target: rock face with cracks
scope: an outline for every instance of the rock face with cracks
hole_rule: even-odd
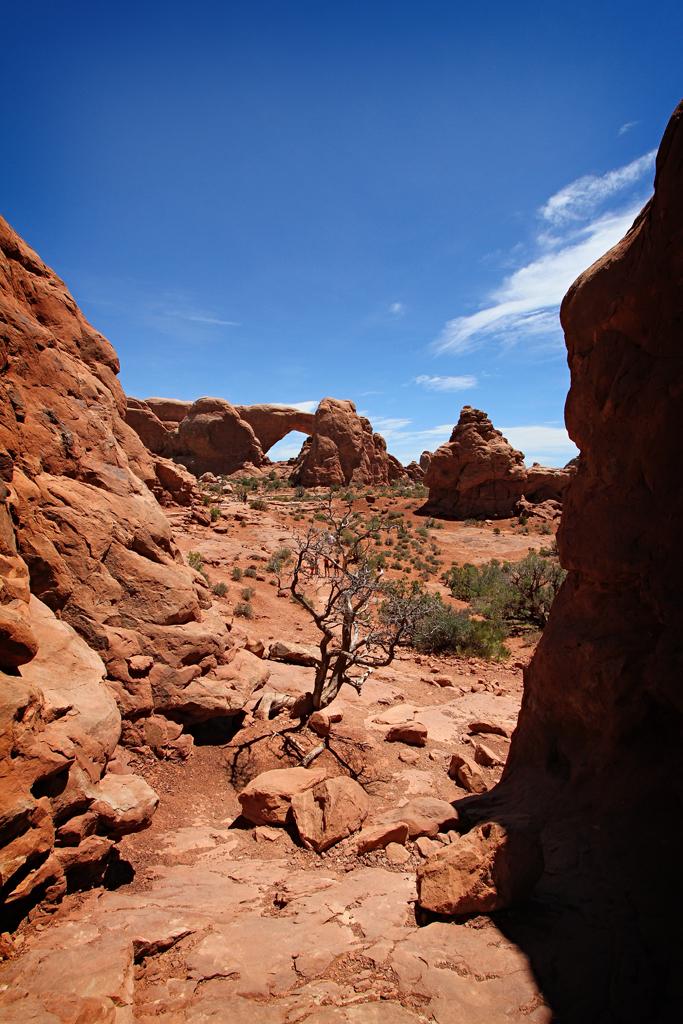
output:
[[[508,517],[517,513],[520,500],[524,499],[532,504],[550,499],[560,501],[574,472],[573,467],[557,469],[535,465],[528,470],[525,466],[523,453],[513,448],[484,412],[465,405],[448,442],[432,453],[425,467],[424,485],[430,490],[425,510],[435,514],[458,518],[481,517]]]
[[[568,572],[535,655],[525,674],[525,696],[503,779],[490,795],[470,802],[468,814],[504,821],[529,816],[543,840],[546,870],[537,892],[552,908],[552,928],[542,919],[511,932],[525,947],[536,972],[562,1020],[670,1020],[680,1012],[680,841],[668,823],[679,820],[683,809],[683,704],[681,700],[682,631],[681,616],[683,481],[680,471],[679,441],[683,425],[683,103],[672,116],[658,151],[654,194],[624,238],[574,283],[560,309],[572,377],[565,415],[570,435],[582,452],[567,498],[558,538],[560,558]],[[651,883],[654,878],[667,880],[665,887]]]
[[[312,788],[293,796],[291,805],[293,820],[304,846],[317,852],[322,852],[360,829],[369,811],[369,800],[361,785],[344,775],[322,781]]]

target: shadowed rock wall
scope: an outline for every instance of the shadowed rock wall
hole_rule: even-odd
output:
[[[530,820],[543,837],[546,871],[533,907],[502,922],[512,938],[525,948],[559,1021],[670,1021],[680,1013],[681,901],[680,822],[683,811],[683,543],[683,476],[680,471],[680,439],[683,434],[683,103],[673,114],[659,149],[654,195],[624,239],[580,277],[564,299],[561,312],[572,376],[565,417],[571,436],[581,450],[577,473],[569,489],[558,540],[561,562],[570,571],[526,675],[523,705],[503,780],[489,797],[469,803],[469,815]]]

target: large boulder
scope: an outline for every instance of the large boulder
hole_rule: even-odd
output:
[[[439,798],[426,796],[417,796],[382,815],[381,823],[393,823],[402,822],[407,825],[409,838],[414,839],[420,836],[435,837],[440,831],[445,832],[457,827],[459,814],[449,802]]]
[[[418,902],[422,908],[439,914],[452,915],[488,913],[508,907],[529,896],[543,869],[543,859],[540,841],[535,834],[505,829],[501,825],[491,822],[479,826],[428,858],[417,870]]]
[[[293,820],[303,845],[320,853],[356,832],[360,829],[369,811],[369,800],[363,788],[351,778],[340,776],[322,781],[312,788],[293,795],[291,803]]]
[[[525,466],[523,453],[513,448],[500,431],[496,430],[485,412],[465,406],[448,442],[432,453],[425,466],[424,484],[430,490],[425,510],[435,514],[464,519],[472,517],[508,517],[516,514],[519,501],[524,497],[530,501],[561,500],[573,473],[573,468],[555,469],[534,465],[529,471]]]
[[[326,779],[327,773],[324,769],[293,767],[294,768],[275,769],[261,773],[246,786],[238,796],[242,810],[242,816],[253,824],[276,825],[284,825],[290,820],[292,802],[295,797],[315,787]]]

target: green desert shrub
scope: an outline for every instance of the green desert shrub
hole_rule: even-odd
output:
[[[556,559],[544,556],[535,551],[531,551],[519,562],[500,562],[495,559],[481,566],[466,564],[462,566],[453,566],[443,577],[453,596],[470,604],[473,609],[488,620],[496,622],[506,627],[508,631],[516,626],[532,626],[542,629],[547,622],[551,606],[566,574]]]
[[[202,555],[196,551],[189,551],[187,557],[187,563],[194,569],[201,574],[208,583],[208,577],[205,569]]]
[[[503,658],[509,653],[504,645],[504,630],[499,623],[483,619],[473,618],[465,611],[457,611],[440,602],[436,602],[430,611],[421,619],[415,632],[414,645],[419,651],[427,653],[452,653],[462,656],[472,656],[495,660]]]
[[[221,581],[216,583],[212,588],[212,592],[215,596],[220,597],[224,597],[228,590],[228,586],[225,582]]]
[[[287,547],[282,547],[277,549],[266,564],[266,568],[271,572],[278,574],[282,571],[283,567],[288,563],[292,555],[291,549]]]
[[[234,607],[234,614],[238,617],[243,617],[248,619],[252,619],[254,615],[253,606],[247,601],[240,601]]]

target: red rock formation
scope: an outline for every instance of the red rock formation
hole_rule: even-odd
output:
[[[683,103],[669,122],[657,158],[655,193],[625,238],[580,277],[567,294],[561,309],[572,381],[566,411],[568,431],[581,451],[577,473],[568,494],[558,539],[561,560],[569,573],[525,678],[525,696],[502,784],[469,811],[501,820],[529,817],[542,834],[547,871],[537,892],[537,912],[509,922],[509,934],[524,947],[557,1015],[562,1021],[669,1021],[680,1015],[681,888],[679,823],[683,809],[683,743],[681,587],[683,576],[683,485],[679,452],[683,421]]]
[[[103,659],[113,689],[129,724],[156,709],[155,690],[187,686],[187,673],[199,675],[210,670],[209,655],[223,659],[227,633],[219,615],[212,613],[207,588],[196,572],[184,565],[173,541],[170,526],[152,492],[189,502],[194,484],[182,468],[149,453],[123,418],[127,402],[116,376],[120,367],[113,347],[89,325],[63,283],[4,221],[0,221],[0,314],[4,326],[0,338],[0,452],[10,514],[2,519],[3,587],[0,603],[27,599],[29,574],[31,591],[71,625]],[[154,653],[146,670],[132,669],[136,657]]]
[[[293,431],[311,435],[314,425],[314,414],[303,412],[294,408],[265,404],[267,405],[236,406],[239,416],[251,426],[265,454],[279,441]]]
[[[251,426],[241,418],[236,408],[224,400],[215,398],[201,398],[192,404],[186,415],[179,423],[173,435],[173,456],[198,475],[207,472],[229,475],[247,465],[260,466],[264,461],[264,453]]]
[[[425,473],[421,465],[414,461],[413,461],[405,467],[405,471],[408,477],[415,483],[423,483]]]
[[[509,517],[516,513],[518,503],[523,496],[530,502],[561,499],[574,470],[542,467],[536,464],[527,471],[523,453],[513,448],[482,411],[465,406],[448,442],[435,451],[427,462],[424,452],[422,458],[426,463],[424,483],[430,492],[425,508],[430,513],[458,518],[483,517]]]
[[[166,399],[141,400],[128,398],[127,420],[150,451],[162,456],[170,456],[198,475],[208,472],[227,475],[250,468],[258,468],[269,464],[266,454],[273,445],[293,431],[311,435],[296,461],[292,481],[307,486],[327,486],[353,483],[368,484],[386,484],[407,476],[399,461],[388,453],[385,440],[373,431],[370,422],[357,414],[353,402],[324,399],[315,414],[305,413],[293,408],[270,405],[234,406],[221,399],[203,398],[192,404]]]
[[[386,442],[379,434],[374,433],[369,420],[358,415],[353,402],[328,398],[324,398],[316,410],[312,436],[309,442],[305,443],[292,476],[293,482],[306,486],[328,486],[356,484],[386,484],[405,475],[403,467],[387,453]]]

